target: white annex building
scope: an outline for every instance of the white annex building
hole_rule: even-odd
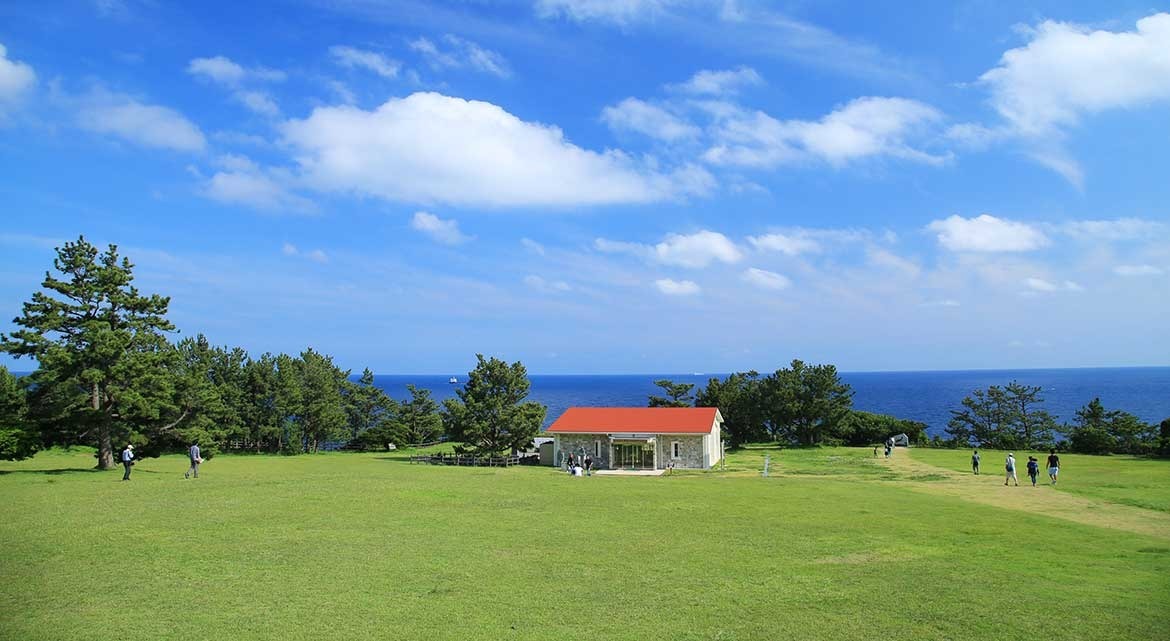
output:
[[[668,467],[707,469],[721,459],[721,427],[724,421],[717,408],[645,408],[611,407],[598,408],[574,407],[566,410],[546,431],[554,437],[554,465],[560,465],[568,455],[592,457],[594,468],[643,470],[664,469]]]

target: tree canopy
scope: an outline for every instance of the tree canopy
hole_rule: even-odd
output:
[[[526,369],[520,361],[511,364],[494,357],[486,360],[482,354],[477,354],[477,365],[468,375],[467,383],[457,391],[457,399],[449,399],[444,404],[446,416],[444,422],[451,438],[462,441],[477,454],[491,454],[520,451],[531,445],[544,420],[547,409],[543,404],[524,400],[528,395],[530,387]]]

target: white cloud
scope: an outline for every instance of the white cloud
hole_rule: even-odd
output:
[[[886,156],[931,164],[944,163],[947,157],[932,155],[915,147],[912,143],[925,135],[942,116],[937,110],[923,103],[903,98],[863,97],[854,100],[816,121],[794,120],[780,121],[761,111],[736,113],[719,123],[714,132],[716,144],[703,155],[706,160],[715,164],[760,167],[769,167],[815,159],[838,167],[862,158]]]
[[[222,169],[205,181],[202,188],[202,196],[225,204],[240,205],[270,212],[293,213],[312,213],[317,209],[311,201],[290,191],[288,185],[290,178],[285,170],[264,170],[250,159],[239,154],[226,154],[216,157],[215,164]]]
[[[1060,283],[1056,283],[1036,277],[1029,277],[1024,280],[1024,284],[1033,292],[1040,292],[1047,293],[1063,291],[1083,291],[1083,287],[1072,281],[1066,280]]]
[[[96,89],[80,100],[78,122],[81,127],[98,133],[114,135],[140,146],[190,152],[201,152],[206,146],[205,137],[199,128],[177,111],[163,106],[145,104],[127,95],[113,93],[100,89]]]
[[[1156,266],[1145,264],[1139,265],[1118,265],[1113,268],[1113,272],[1118,275],[1127,277],[1138,276],[1155,276],[1165,274],[1164,270]]]
[[[533,253],[542,256],[546,255],[546,250],[543,245],[529,238],[523,238],[519,241],[523,247]]]
[[[236,87],[247,81],[253,80],[265,82],[276,82],[283,81],[287,75],[283,72],[262,67],[246,68],[226,57],[221,55],[208,58],[195,58],[190,61],[187,68],[188,74],[206,79],[227,87]]]
[[[918,264],[913,261],[897,255],[887,250],[878,248],[870,248],[867,252],[867,258],[869,265],[900,274],[908,278],[916,278],[922,271]]]
[[[668,175],[639,164],[619,151],[594,152],[571,144],[557,127],[523,121],[494,104],[429,93],[418,93],[390,100],[371,112],[349,106],[316,108],[307,119],[286,121],[281,128],[285,141],[293,150],[307,181],[319,189],[366,194],[397,201],[485,206],[558,206],[656,202],[709,191],[713,178],[700,168],[683,167]]]
[[[565,17],[580,22],[595,20],[624,24],[654,14],[658,14],[671,5],[680,4],[679,0],[536,0],[535,6],[538,15],[544,18]]]
[[[803,235],[789,235],[778,233],[773,233],[760,236],[748,237],[748,241],[759,250],[779,252],[789,256],[795,256],[805,253],[818,253],[822,249],[820,243]]]
[[[282,82],[286,76],[283,72],[260,67],[246,68],[224,56],[216,56],[209,58],[195,58],[188,63],[187,72],[194,76],[217,84],[230,90],[234,99],[253,112],[268,117],[278,116],[280,111],[274,99],[266,92],[245,87],[251,82]]]
[[[952,299],[942,299],[940,300],[934,300],[921,303],[920,306],[925,307],[957,307],[961,306],[959,301]]]
[[[632,255],[654,263],[692,268],[703,268],[714,262],[733,263],[740,261],[743,256],[736,244],[720,233],[707,230],[703,230],[690,234],[668,234],[663,241],[655,245],[610,240],[602,238],[595,239],[594,246],[598,251],[609,253],[623,253]]]
[[[938,242],[948,250],[968,252],[1018,252],[1034,250],[1047,245],[1049,240],[1040,230],[1027,224],[999,218],[986,214],[973,218],[966,218],[956,215],[929,223],[925,229],[936,233]]]
[[[1137,107],[1170,100],[1170,14],[1158,13],[1138,20],[1134,31],[1116,32],[1090,29],[1076,24],[1046,21],[1028,32],[1031,39],[1025,46],[1005,51],[997,67],[983,74],[979,80],[991,89],[993,107],[1023,135],[1047,135],[1058,129],[1077,124],[1083,114],[1090,114],[1112,109]]]
[[[457,221],[453,219],[444,220],[433,214],[423,211],[419,211],[414,214],[411,221],[412,228],[427,235],[437,242],[450,245],[458,245],[472,239],[459,230]]]
[[[28,64],[7,58],[7,50],[4,45],[0,43],[0,104],[7,102],[15,102],[25,94],[36,82],[36,75],[32,67]]]
[[[732,70],[702,70],[696,73],[685,83],[670,85],[666,88],[690,94],[701,95],[723,96],[736,94],[741,88],[763,84],[763,79],[753,68],[742,66]]]
[[[424,37],[417,38],[409,43],[410,48],[419,54],[433,69],[456,68],[466,68],[504,78],[511,76],[511,71],[506,59],[499,53],[482,47],[475,42],[449,34],[443,36],[443,41],[450,48],[442,49],[434,42]]]
[[[749,268],[742,273],[743,279],[752,284],[763,289],[778,290],[786,289],[791,286],[791,281],[786,277],[777,273],[757,268]]]
[[[322,249],[316,249],[309,251],[303,251],[299,249],[294,245],[290,243],[284,243],[282,247],[282,253],[287,256],[304,258],[313,262],[324,264],[328,262],[328,256]]]
[[[1057,226],[1058,230],[1070,236],[1083,240],[1102,241],[1117,241],[1151,239],[1170,233],[1170,226],[1165,223],[1137,218],[1121,218],[1109,220],[1089,220],[1068,222]]]
[[[695,295],[700,292],[700,287],[692,281],[688,280],[677,281],[670,279],[660,279],[655,281],[655,285],[663,294],[675,296],[682,296]]]
[[[549,281],[537,275],[526,275],[523,280],[524,284],[533,290],[544,293],[563,293],[571,290],[571,286],[567,283],[563,281]]]
[[[997,66],[980,76],[980,83],[990,90],[990,102],[1006,123],[996,137],[1016,136],[1033,149],[1026,152],[1033,160],[1059,174],[1077,188],[1083,188],[1084,170],[1063,146],[1064,131],[1081,123],[1082,117],[1111,110],[1139,108],[1170,101],[1170,14],[1160,13],[1137,20],[1136,30],[1119,32],[1092,29],[1076,24],[1048,21],[1026,31],[1029,40],[1026,45],[1006,51]]]
[[[401,63],[377,52],[359,49],[348,46],[336,45],[329,48],[330,54],[338,64],[348,68],[362,68],[373,72],[385,78],[396,78],[401,68]]]
[[[239,91],[234,93],[235,98],[250,110],[258,114],[270,117],[274,117],[280,115],[280,109],[272,98],[267,94],[260,91],[248,90],[246,91]]]
[[[699,128],[662,108],[631,97],[613,106],[608,106],[603,109],[601,118],[612,130],[636,132],[658,140],[669,142],[697,137],[700,132]]]

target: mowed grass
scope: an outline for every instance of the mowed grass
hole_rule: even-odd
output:
[[[185,481],[183,457],[146,460],[124,484],[119,472],[89,472],[89,452],[48,452],[21,463],[0,463],[0,638],[27,640],[98,638],[145,639],[922,639],[1048,638],[1055,624],[1062,639],[1166,639],[1170,633],[1170,536],[1138,535],[917,491],[869,450],[748,450],[733,453],[726,472],[650,477],[573,478],[548,468],[481,469],[420,466],[401,461],[403,453],[217,457],[204,465],[201,479]],[[776,476],[763,480],[754,464],[771,455]]]
[[[1129,456],[1095,456],[1060,453],[1061,469],[1055,490],[1104,501],[1170,513],[1170,461]],[[913,448],[909,453],[915,460],[956,471],[970,473],[971,450],[956,450]],[[1049,484],[1046,463],[1047,451],[1041,452],[1016,451],[1017,475],[1022,483],[1027,482],[1026,465],[1028,456],[1036,456],[1040,465],[1039,483]],[[981,474],[1003,477],[1006,451],[981,450]]]

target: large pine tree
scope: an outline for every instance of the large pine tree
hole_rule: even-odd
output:
[[[133,265],[111,244],[104,253],[81,237],[58,248],[54,266],[60,277],[47,272],[40,291],[34,293],[14,322],[21,328],[9,335],[0,334],[0,349],[15,356],[35,359],[40,366],[31,378],[34,385],[31,404],[49,443],[96,445],[99,469],[114,465],[115,439],[148,442],[147,431],[169,427],[163,423],[175,417],[174,392],[168,370],[175,353],[162,334],[175,329],[166,318],[169,298],[156,295],[144,296],[133,285]]]

